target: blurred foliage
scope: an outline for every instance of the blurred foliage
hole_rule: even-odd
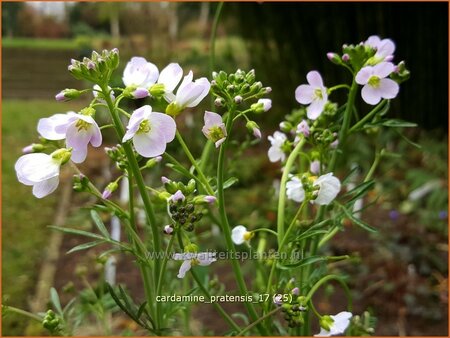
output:
[[[40,263],[43,258],[45,244],[48,239],[49,230],[45,227],[53,222],[56,203],[58,197],[54,195],[38,202],[30,193],[30,188],[18,183],[14,169],[14,165],[21,152],[22,147],[33,141],[30,135],[35,135],[36,122],[41,117],[48,116],[50,112],[57,112],[62,108],[58,102],[40,101],[4,101],[2,103],[2,217],[3,221],[2,232],[2,294],[4,302],[12,306],[27,308],[28,297],[34,292]],[[27,322],[24,318],[11,314],[4,319],[2,324],[4,332],[13,335],[22,335]]]
[[[238,31],[246,42],[251,56],[250,62],[259,74],[263,83],[270,83],[274,89],[272,96],[275,106],[289,109],[296,104],[293,93],[298,85],[305,82],[306,73],[313,68],[324,74],[325,85],[331,86],[347,75],[345,70],[334,67],[323,52],[325,47],[332,51],[340,52],[342,43],[359,43],[371,35],[379,35],[385,38],[391,38],[397,46],[395,63],[404,59],[411,72],[411,80],[402,87],[399,97],[393,104],[393,117],[399,117],[417,123],[426,128],[447,128],[448,114],[448,26],[447,3],[347,3],[343,4],[295,3],[227,3],[224,7],[224,19],[228,22],[227,29],[236,33],[236,22],[240,28]]]

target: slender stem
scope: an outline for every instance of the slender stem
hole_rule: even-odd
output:
[[[211,302],[211,303],[214,307],[224,319],[227,323],[237,331],[240,331],[241,329],[234,321],[226,312],[219,303],[215,302]],[[204,286],[200,279],[196,273],[192,268],[190,271],[194,279],[201,290],[208,298],[209,301],[211,301],[211,296],[207,289]],[[181,238],[180,232],[178,232],[177,235],[178,241],[181,249],[184,250],[184,247],[183,242]]]
[[[259,229],[251,230],[251,232],[266,232],[276,236],[279,235],[276,232],[270,229],[266,228],[257,228]]]
[[[344,290],[345,291],[348,303],[348,308],[350,312],[352,309],[352,299],[350,291],[347,285],[341,277],[337,275],[327,275],[321,279],[312,287],[308,293],[305,298],[305,303],[309,302],[315,293],[321,286],[329,281],[334,280],[340,283]]]
[[[25,316],[34,320],[41,322],[43,321],[43,317],[41,317],[37,315],[32,313],[15,307],[4,305],[2,307],[2,311],[4,315],[7,311],[9,311],[24,316]]]
[[[332,93],[334,91],[338,89],[344,88],[350,90],[350,86],[349,86],[346,84],[342,84],[338,85],[328,88],[328,93]]]
[[[210,50],[209,61],[209,71],[210,75],[211,75],[214,69],[215,61],[215,49],[216,37],[217,29],[221,13],[224,3],[225,2],[220,2],[217,6],[212,27],[209,46]],[[211,95],[211,109],[213,106],[213,98]]]
[[[381,152],[376,153],[374,161],[365,178],[363,182],[367,182],[370,180],[379,164],[380,161],[383,155],[383,150],[379,151]]]
[[[267,318],[273,315],[282,309],[279,307],[275,309],[263,316],[262,316],[252,323],[246,327],[237,334],[237,336],[241,336],[246,332]]]
[[[205,176],[190,151],[183,139],[180,133],[177,131],[176,133],[176,137],[186,155],[196,170],[199,176],[199,177],[203,184],[207,192],[211,195],[215,195]]]
[[[129,168],[135,179],[140,194],[142,198],[148,221],[151,228],[153,240],[153,249],[157,252],[161,252],[160,234],[156,225],[156,221],[154,211],[146,189],[144,180],[139,168],[134,152],[131,146],[128,142],[122,143],[122,145],[128,160]],[[105,100],[108,106],[115,128],[119,140],[122,140],[125,132],[121,121],[117,113],[117,110],[110,96],[107,84],[101,84],[100,86],[104,94]],[[155,284],[159,276],[160,268],[160,258],[155,256],[154,265],[154,282]],[[156,331],[160,330],[156,327]],[[158,309],[158,304],[156,308]]]
[[[348,98],[345,111],[344,112],[344,117],[342,125],[338,136],[339,144],[340,149],[345,143],[348,132],[349,127],[354,103],[358,89],[358,85],[355,80],[355,78],[353,78],[352,84],[350,89]],[[335,167],[338,154],[338,147],[333,153],[332,158],[329,165],[329,172],[333,171]]]
[[[231,130],[233,123],[233,117],[234,107],[232,107],[226,121],[227,138],[222,144],[220,148],[218,161],[217,174],[217,189],[218,195],[219,213],[221,221],[221,226],[225,239],[227,248],[233,258],[235,249],[231,236],[231,232],[225,208],[224,185],[224,162],[226,149],[230,138]],[[238,286],[242,295],[248,294],[248,291],[241,270],[239,263],[236,259],[232,259],[231,262]],[[252,304],[245,301],[245,305],[249,314],[253,321],[257,320],[258,316]],[[258,324],[258,329],[262,335],[266,334],[265,328]]]
[[[147,305],[149,308],[151,314],[154,314],[152,303],[153,305],[153,290],[151,280],[151,274],[148,265],[140,261],[139,265],[140,271],[143,279],[144,289],[145,294],[147,299]],[[131,227],[130,231],[132,231],[136,234],[137,227],[135,222],[134,205],[134,195],[133,174],[128,170],[128,175],[129,185],[128,183],[129,191],[129,203],[130,223]],[[145,255],[145,245],[141,244],[136,246],[141,249],[140,255]],[[133,236],[131,233],[132,243],[135,243],[135,237],[139,238],[138,236]]]
[[[164,275],[168,260],[169,254],[170,251],[173,245],[175,237],[177,237],[173,233],[170,237],[170,239],[165,252],[162,263],[161,267],[161,271],[159,276],[157,285],[157,289],[156,293],[159,295],[161,291],[163,280]]]
[[[291,153],[288,158],[285,166],[283,172],[280,184],[279,197],[278,207],[277,224],[278,242],[278,246],[281,247],[281,243],[284,237],[284,220],[285,212],[286,190],[286,184],[292,167],[299,153],[305,142],[305,139],[302,135],[301,138]]]
[[[349,133],[352,133],[356,131],[361,127],[375,115],[383,108],[384,108],[386,104],[389,104],[389,101],[385,99],[384,99],[374,108],[359,121],[352,126],[349,130]]]

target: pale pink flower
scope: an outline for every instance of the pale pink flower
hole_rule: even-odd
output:
[[[123,143],[133,138],[133,144],[137,152],[144,157],[154,157],[162,155],[166,149],[166,144],[170,142],[174,139],[176,131],[176,125],[174,119],[165,114],[157,112],[152,112],[152,106],[146,105],[134,111],[129,121],[126,133],[122,140]]]
[[[295,92],[295,96],[297,101],[302,104],[309,105],[307,109],[307,115],[309,119],[314,120],[318,118],[321,114],[328,99],[327,88],[324,86],[322,78],[319,72],[315,71],[310,71],[307,75],[307,80],[309,84],[305,86],[305,84],[298,86]]]
[[[297,129],[297,134],[302,134],[306,137],[308,137],[310,133],[310,129],[308,124],[306,120],[303,120],[298,124]]]
[[[157,67],[152,63],[148,62],[145,58],[141,57],[133,57],[127,64],[124,71],[122,79],[124,83],[127,87],[131,87],[135,89],[132,95],[136,98],[142,98],[148,96],[149,94],[148,90],[151,85],[155,84],[158,78],[159,72]]]
[[[204,118],[204,125],[202,131],[206,138],[210,140],[215,143],[216,149],[225,141],[227,134],[225,125],[222,120],[222,117],[218,114],[213,112],[205,111]]]
[[[81,163],[86,159],[87,153],[87,148],[89,143],[95,147],[99,147],[102,142],[102,135],[99,127],[94,119],[88,115],[78,114],[74,112],[69,112],[66,114],[56,114],[48,118],[43,118],[39,120],[37,129],[41,136],[49,140],[59,140],[66,139],[66,146],[69,148],[73,148],[72,155],[72,161],[76,163]]]
[[[395,43],[390,39],[382,39],[378,36],[373,35],[366,40],[364,44],[373,48],[376,49],[376,53],[374,56],[375,60],[379,62],[384,61],[390,61],[393,59],[393,55],[395,51]]]
[[[284,161],[286,157],[286,155],[283,150],[283,147],[287,139],[286,135],[281,132],[277,131],[272,135],[274,136],[268,136],[268,140],[271,142],[271,146],[268,151],[268,155],[270,162]]]
[[[320,332],[313,336],[318,337],[328,337],[334,335],[339,335],[343,334],[349,325],[352,317],[352,313],[344,311],[334,315],[330,315],[328,319],[329,323],[326,328],[321,327]]]
[[[389,62],[382,62],[374,66],[367,66],[362,68],[356,75],[355,80],[357,83],[364,86],[361,92],[362,97],[365,102],[371,105],[375,105],[379,103],[381,99],[391,99],[396,97],[399,91],[399,87],[398,83],[391,79],[387,78],[394,70],[395,66]]]

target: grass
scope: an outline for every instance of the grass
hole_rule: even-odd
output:
[[[31,187],[20,184],[17,180],[14,168],[15,162],[20,155],[22,147],[37,141],[36,126],[39,118],[49,116],[54,113],[77,108],[51,101],[30,100],[26,101],[14,100],[3,100],[2,105],[2,244],[2,267],[3,303],[9,305],[27,309],[27,302],[34,292],[38,272],[50,231],[46,226],[52,223],[58,196],[57,192],[43,199],[38,200],[31,194]],[[18,317],[12,314],[7,314],[3,319],[3,335],[23,335],[28,321],[23,317]]]
[[[2,47],[11,48],[27,48],[44,49],[71,50],[79,48],[77,41],[73,39],[45,39],[23,38],[8,38],[4,37],[2,40]]]

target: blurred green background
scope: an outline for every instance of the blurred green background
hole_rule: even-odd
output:
[[[408,133],[408,137],[423,146],[419,151],[393,133],[383,134],[382,141],[404,156],[400,159],[384,163],[379,171],[380,183],[374,193],[382,196],[377,203],[376,212],[367,216],[373,219],[372,225],[380,228],[380,233],[371,237],[372,243],[359,247],[361,233],[346,233],[330,251],[356,252],[362,256],[363,265],[350,271],[359,280],[355,283],[361,308],[373,308],[381,324],[377,334],[447,335],[447,223],[448,37],[448,3],[225,3],[217,32],[215,69],[231,70],[255,68],[258,79],[272,88],[273,109],[258,120],[265,137],[272,133],[286,114],[298,106],[293,95],[295,88],[305,81],[306,73],[312,69],[320,70],[329,86],[349,77],[345,70],[331,64],[325,56],[328,51],[340,52],[343,43],[358,43],[375,34],[393,39],[397,45],[395,63],[405,59],[412,78],[402,85],[399,97],[392,102],[391,116],[419,123],[420,127]],[[39,118],[59,112],[81,109],[83,102],[57,103],[52,99],[60,89],[87,86],[73,79],[66,70],[70,59],[86,57],[94,49],[119,47],[122,70],[130,56],[143,56],[161,68],[171,61],[180,63],[184,70],[192,69],[196,77],[209,76],[210,35],[214,16],[218,3],[97,2],[2,2],[2,231],[2,302],[26,309],[34,293],[47,239],[51,231],[44,226],[52,223],[58,194],[36,201],[28,189],[16,182],[13,166],[23,147],[37,140],[35,127]],[[264,138],[243,164],[233,169],[241,181],[235,189],[236,207],[229,213],[245,215],[254,223],[253,206],[243,207],[248,200],[261,207],[258,216],[268,223],[273,215],[269,202],[260,199],[278,176],[276,168],[269,165],[266,155],[268,143]],[[3,318],[3,335],[21,335],[34,333],[24,318],[9,314]],[[347,160],[369,166],[372,159],[369,149],[375,142],[369,134]],[[409,193],[431,181],[439,181],[439,187],[428,193],[419,201],[408,201]],[[192,130],[190,141],[197,155],[205,139]],[[383,285],[374,291],[367,286],[383,280]],[[122,71],[118,70],[114,81],[119,85]]]

